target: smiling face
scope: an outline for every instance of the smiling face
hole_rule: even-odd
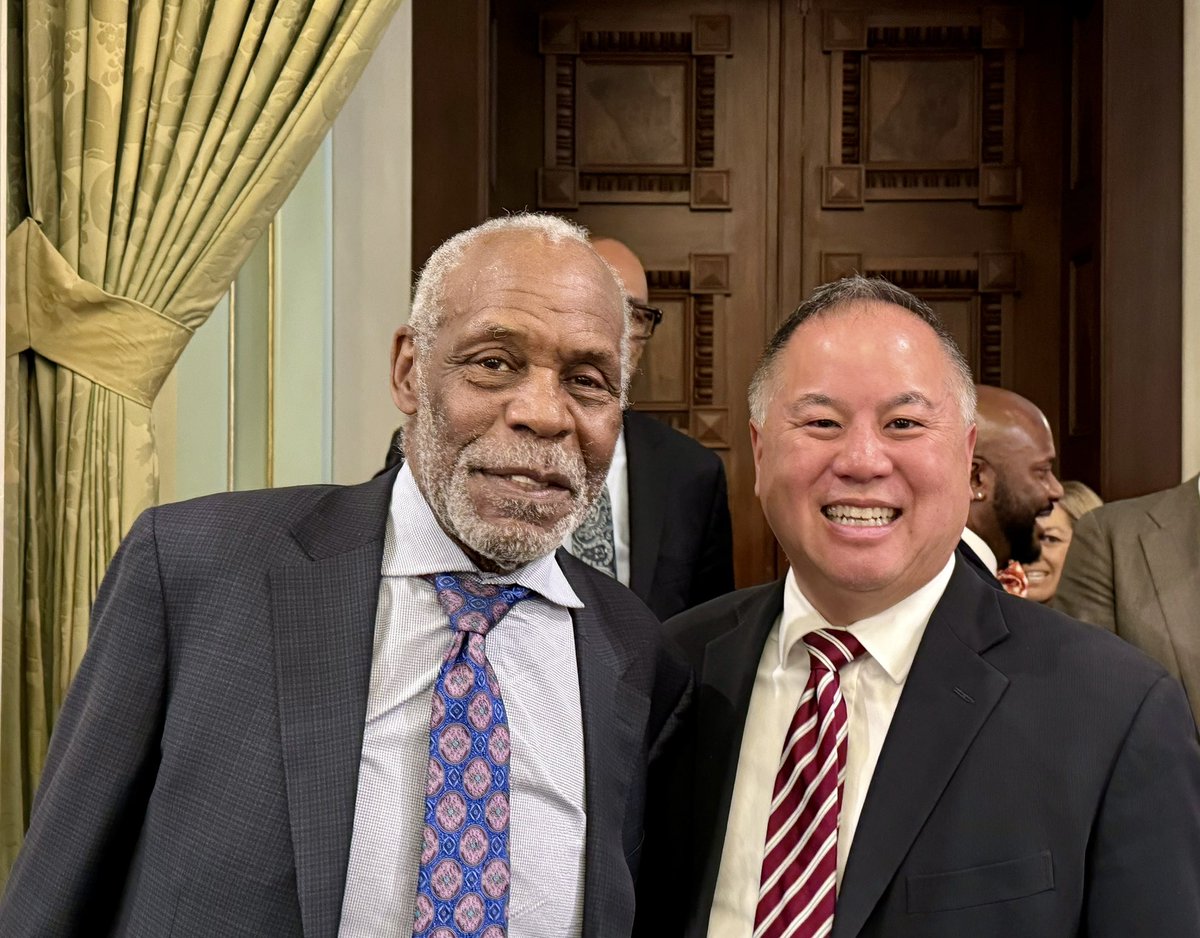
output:
[[[970,527],[988,543],[1002,568],[1011,559],[1026,565],[1038,559],[1040,549],[1036,528],[1037,520],[1050,514],[1055,502],[1063,496],[1063,488],[1053,472],[1055,448],[1049,422],[1035,404],[1011,391],[990,387],[980,387],[978,412],[979,436],[973,463],[972,484],[977,496],[971,507]]]
[[[1052,469],[1055,456],[1053,437],[1045,417],[1038,412],[1035,420],[1032,416],[1015,424],[1001,440],[1006,445],[998,447],[1000,468],[997,473],[994,504],[996,519],[1009,544],[1011,558],[1023,563],[1035,562],[1041,550],[1036,528],[1037,519],[1047,517],[1064,492]]]
[[[948,562],[966,522],[974,426],[965,425],[954,391],[955,372],[935,333],[908,310],[875,301],[851,301],[799,326],[775,361],[771,395],[762,425],[751,424],[758,493],[767,519],[789,558],[801,591],[832,625],[845,625],[887,609],[931,580]]]
[[[1043,603],[1049,602],[1056,592],[1072,536],[1073,524],[1070,517],[1062,507],[1056,504],[1049,515],[1037,519],[1036,526],[1041,549],[1040,557],[1036,562],[1025,566],[1028,582],[1027,598]]]
[[[552,243],[538,232],[502,231],[486,235],[469,248],[446,281],[443,312],[427,352],[419,348],[409,327],[398,329],[393,346],[392,387],[396,405],[412,418],[405,429],[405,451],[419,488],[447,533],[484,569],[509,570],[553,551],[578,522],[603,483],[620,427],[621,349],[624,310],[621,290],[610,272],[585,245],[570,241]]]

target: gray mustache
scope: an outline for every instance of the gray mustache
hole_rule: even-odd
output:
[[[567,481],[572,494],[578,495],[583,492],[587,479],[586,469],[582,457],[568,452],[557,444],[522,440],[501,444],[487,444],[479,439],[462,448],[458,460],[459,465],[470,470],[491,470],[502,467],[519,466],[545,473],[553,473],[563,476]]]

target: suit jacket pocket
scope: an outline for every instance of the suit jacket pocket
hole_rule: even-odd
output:
[[[637,881],[640,862],[640,856],[645,838],[644,832],[636,846],[625,855],[625,861],[635,882]]]
[[[911,913],[932,912],[959,909],[1022,898],[1055,888],[1051,851],[1045,850],[1033,855],[965,869],[932,874],[912,875],[907,878],[907,910]]]

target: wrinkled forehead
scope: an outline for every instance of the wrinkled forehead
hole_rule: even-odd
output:
[[[568,238],[555,241],[539,231],[502,230],[485,234],[466,248],[459,262],[447,276],[447,291],[451,296],[457,290],[477,291],[485,289],[519,289],[524,282],[539,282],[610,299],[619,308],[622,302],[623,292],[612,270],[587,244]]]

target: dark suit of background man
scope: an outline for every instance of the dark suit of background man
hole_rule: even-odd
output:
[[[1076,523],[1054,605],[1070,615],[1112,631],[1154,657],[1184,683],[1196,721],[1200,724],[1200,477],[1194,477],[1174,488],[1137,498],[1111,503],[1082,516]]]
[[[752,384],[750,409],[757,492],[770,525],[792,564],[785,580],[716,599],[667,622],[697,670],[697,718],[679,760],[675,790],[650,812],[667,826],[648,835],[643,870],[659,873],[673,854],[688,873],[686,882],[658,884],[691,899],[685,932],[693,938],[832,934],[833,938],[1042,938],[1200,935],[1200,748],[1181,688],[1159,665],[1129,645],[1039,605],[992,588],[953,555],[971,500],[974,394],[967,363],[926,305],[884,281],[853,278],[821,288],[775,333]],[[646,935],[680,926],[643,908]],[[862,646],[859,656],[834,670],[806,651],[808,642],[838,663]],[[816,698],[801,694],[811,676],[820,681]]]
[[[493,900],[465,896],[481,889],[506,910],[510,938],[579,934],[600,938],[629,933],[643,821],[645,771],[686,693],[687,669],[664,654],[654,617],[620,585],[556,549],[603,483],[618,430],[627,375],[621,361],[625,308],[621,287],[575,225],[541,216],[519,216],[485,224],[446,243],[421,275],[409,324],[395,333],[392,396],[410,418],[406,465],[364,485],[227,494],[152,510],[139,519],[106,577],[94,611],[92,642],[55,732],[24,847],[0,909],[0,935],[291,936],[425,936],[446,921],[460,935],[488,935],[477,917]],[[457,640],[428,575],[450,572],[516,585],[512,610],[481,639],[478,612],[462,618]],[[488,799],[470,840],[460,811],[443,799],[455,787],[484,793],[505,777],[508,801]],[[418,880],[454,906],[453,916],[413,932]],[[456,641],[478,668],[470,686],[435,676]],[[510,833],[503,865],[470,882],[463,867],[503,848],[481,825]],[[473,768],[482,750],[456,748],[468,722],[488,726],[489,771]],[[454,694],[493,686],[504,703],[476,700],[456,716]],[[457,880],[437,858],[452,848]],[[431,743],[449,765],[434,773]]]
[[[1042,412],[1031,401],[1011,391],[986,385],[977,385],[977,436],[971,468],[971,503],[964,540],[994,574],[999,574],[1007,590],[1023,597],[1028,587],[1023,565],[1038,560],[1041,550],[1036,524],[1038,518],[1048,516],[1064,491],[1053,471],[1055,448],[1050,426]]]

